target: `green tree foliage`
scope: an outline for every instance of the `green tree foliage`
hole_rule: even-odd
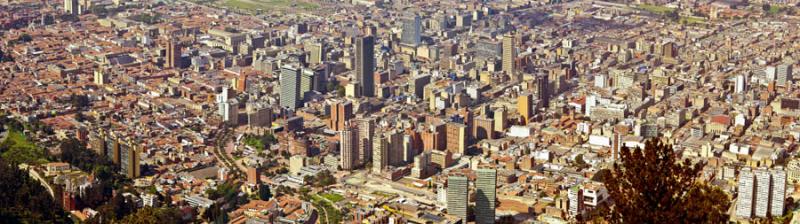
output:
[[[174,224],[181,223],[181,212],[174,208],[162,208],[144,207],[129,215],[125,217],[121,220],[121,223],[134,224]]]
[[[61,208],[53,199],[39,182],[29,177],[27,171],[21,170],[17,168],[17,164],[12,164],[0,158],[0,223],[71,223]]]
[[[327,170],[324,170],[316,174],[314,178],[306,179],[306,181],[309,181],[313,183],[313,186],[318,187],[324,187],[332,185],[336,183],[336,179],[335,178],[331,173],[331,172]]]
[[[688,160],[680,161],[670,145],[664,144],[657,140],[652,140],[647,142],[644,150],[640,148],[621,150],[621,163],[614,165],[610,178],[606,178],[606,186],[613,204],[607,209],[600,209],[609,223],[674,223],[677,219],[683,223],[719,223],[728,218],[725,210],[731,205],[727,195],[718,188],[706,184],[697,180],[704,164],[693,164]]]

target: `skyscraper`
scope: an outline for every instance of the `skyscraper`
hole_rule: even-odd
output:
[[[476,192],[476,198],[475,215],[476,223],[485,224],[490,224],[494,223],[495,217],[496,189],[496,185],[497,171],[493,169],[476,169],[477,177],[475,184]]]
[[[421,18],[417,15],[412,15],[402,19],[402,26],[401,43],[409,46],[416,47],[420,45],[421,39]]]
[[[530,119],[533,114],[532,109],[533,111],[532,104],[532,95],[529,93],[525,93],[518,96],[517,105],[517,110],[523,120],[523,124],[528,124],[528,123]]]
[[[374,79],[375,61],[374,48],[375,42],[373,36],[364,36],[356,38],[355,51],[356,58],[355,65],[355,77],[360,86],[360,95],[366,97],[374,97],[375,93],[374,88],[375,88]]]
[[[330,130],[336,131],[340,131],[345,129],[345,125],[348,120],[350,120],[353,114],[353,106],[351,102],[347,101],[338,101],[330,104],[331,115],[328,122],[328,126]]]
[[[372,173],[380,173],[382,169],[386,167],[389,163],[388,158],[388,149],[390,148],[390,144],[387,138],[383,135],[378,135],[373,138],[372,149]]]
[[[79,5],[78,0],[64,0],[64,9],[66,13],[76,15],[78,14]]]
[[[740,74],[735,77],[735,90],[734,92],[738,94],[744,93],[746,90],[747,83],[746,82],[746,75],[744,74]]]
[[[780,167],[775,167],[771,172],[771,179],[770,204],[770,214],[774,217],[778,217],[783,216],[784,212],[784,204],[786,188],[786,180],[787,176],[785,171]]]
[[[139,154],[140,150],[138,150],[139,146],[132,141],[129,141],[124,144],[119,144],[120,172],[121,173],[132,179],[140,176],[140,159],[141,159]]]
[[[741,169],[738,184],[738,194],[736,210],[736,216],[743,218],[751,218],[753,214],[752,207],[754,200],[755,181],[755,177],[749,168]]]
[[[358,133],[359,143],[359,163],[364,164],[368,161],[371,161],[373,153],[372,152],[373,136],[375,132],[375,119],[371,118],[363,118],[356,121],[358,127],[359,135]]]
[[[448,176],[447,185],[447,210],[448,214],[458,217],[462,218],[462,223],[466,223],[467,219],[468,190],[468,181],[467,177],[463,176]]]
[[[301,101],[300,97],[300,70],[295,67],[290,65],[286,65],[281,69],[280,80],[280,106],[286,108],[293,110],[299,106]]]
[[[782,86],[786,85],[790,85],[793,78],[792,75],[792,65],[787,63],[785,63],[777,66],[776,67],[776,82],[777,84]]]
[[[515,61],[516,57],[514,36],[510,34],[503,35],[502,46],[503,50],[502,63],[502,69],[506,74],[510,76],[515,80],[519,80],[519,77],[515,73],[514,68],[515,70]]]
[[[546,107],[550,104],[549,103],[551,92],[549,82],[549,76],[547,75],[538,75],[536,81],[536,86],[538,97],[539,103],[545,107]]]
[[[770,185],[770,173],[765,169],[755,169],[754,173],[756,181],[755,202],[755,216],[760,217],[767,217],[767,213],[769,209],[769,205]]]
[[[568,213],[570,217],[574,217],[582,213],[583,213],[585,204],[584,205],[583,189],[578,185],[568,188],[568,195],[567,195],[569,203],[568,204]]]
[[[309,63],[313,65],[317,65],[321,63],[327,59],[325,57],[327,52],[326,51],[325,46],[323,43],[319,42],[315,42],[309,45],[310,58]]]
[[[251,185],[252,186],[257,186],[259,183],[260,185],[260,170],[257,168],[252,167],[248,167],[246,173],[247,171],[247,184]]]
[[[165,67],[170,68],[176,68],[180,67],[181,51],[181,49],[180,44],[173,40],[170,40],[167,44],[167,50],[166,54]]]
[[[341,156],[340,161],[340,165],[342,170],[352,170],[357,167],[358,151],[358,130],[348,122],[346,122],[344,129],[340,131],[340,152]]]

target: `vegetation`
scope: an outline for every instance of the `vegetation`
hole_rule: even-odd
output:
[[[129,215],[125,217],[121,220],[121,223],[134,224],[174,224],[181,223],[181,215],[180,211],[174,208],[162,208],[144,207]]]
[[[245,145],[255,148],[258,152],[260,152],[269,147],[269,145],[273,144],[278,141],[277,140],[272,134],[267,133],[267,134],[261,136],[249,135],[244,136],[243,141]]]
[[[319,195],[311,195],[310,200],[315,207],[322,218],[319,222],[320,223],[332,224],[335,223],[342,223],[343,219],[343,213],[337,209],[329,202],[325,200]]]
[[[332,185],[336,183],[336,179],[335,178],[331,173],[331,172],[327,170],[323,170],[313,177],[309,176],[305,176],[304,178],[304,182],[315,187],[326,187]]]
[[[0,62],[13,62],[14,59],[13,58],[10,54],[5,54],[1,48],[0,50]]]
[[[20,129],[12,127],[8,132],[8,136],[0,145],[0,157],[12,163],[16,163],[39,164],[47,162],[45,150],[38,147],[32,142],[28,138]]]
[[[263,11],[272,10],[288,9],[313,10],[318,9],[319,5],[314,3],[292,0],[225,0],[223,3],[224,6],[242,9],[245,10],[265,10]]]
[[[21,170],[17,168],[17,164],[0,159],[0,219],[4,223],[71,223],[61,208],[50,196],[39,182],[29,177],[27,171]]]
[[[234,184],[226,182],[224,182],[216,187],[215,189],[210,189],[206,190],[206,194],[207,194],[209,199],[214,200],[215,200],[224,196],[225,200],[229,200],[236,196],[238,187]]]
[[[659,14],[663,15],[671,13],[676,11],[676,9],[667,7],[665,6],[652,5],[648,4],[641,4],[636,7],[641,10],[642,10],[656,14]]]
[[[330,201],[334,203],[336,203],[340,201],[344,200],[344,196],[338,194],[332,193],[324,193],[320,195]]]
[[[640,148],[621,150],[621,163],[614,164],[610,177],[606,179],[606,186],[613,204],[606,208],[601,208],[600,212],[609,223],[670,223],[676,220],[681,220],[686,223],[721,223],[728,219],[726,211],[730,204],[728,196],[720,189],[697,180],[704,164],[700,163],[694,165],[688,160],[680,161],[670,145],[664,144],[657,140],[652,140],[647,142],[644,150]]]
[[[261,184],[258,189],[258,193],[259,199],[264,201],[268,201],[272,198],[272,194],[269,186],[265,184]]]

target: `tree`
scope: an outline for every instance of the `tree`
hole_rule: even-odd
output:
[[[40,183],[29,176],[27,171],[16,168],[18,164],[14,164],[0,158],[0,219],[2,223],[71,223],[71,219],[68,218],[61,208]]]
[[[181,212],[174,208],[162,208],[144,207],[129,215],[124,217],[121,221],[121,223],[136,224],[174,224],[181,223]]]
[[[718,223],[723,220],[727,220],[726,210],[730,204],[726,194],[716,187],[697,181],[704,163],[693,164],[688,160],[680,161],[670,145],[663,144],[660,140],[651,140],[646,143],[644,150],[640,148],[632,149],[622,148],[621,153],[621,163],[615,163],[610,177],[606,179],[606,184],[612,204],[606,209],[602,209],[602,215],[611,223],[672,223],[676,220],[680,220],[685,223]]]
[[[771,5],[768,3],[764,3],[762,6],[762,10],[765,12],[769,12],[771,8]]]

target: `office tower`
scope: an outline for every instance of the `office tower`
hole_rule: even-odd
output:
[[[300,70],[293,66],[287,65],[281,69],[280,79],[280,106],[292,110],[296,109],[300,105],[301,101],[300,97]]]
[[[309,45],[310,58],[309,63],[313,65],[317,65],[322,63],[322,62],[326,60],[326,47],[323,43],[319,42],[316,42]]]
[[[314,71],[306,68],[303,68],[300,73],[300,78],[299,93],[300,99],[304,99],[303,100],[307,98],[309,93],[313,90],[314,84]]]
[[[371,161],[373,153],[372,152],[373,136],[375,132],[375,118],[363,118],[356,121],[358,126],[359,134],[358,133],[359,143],[359,163],[364,164],[368,161]]]
[[[330,130],[336,131],[340,131],[345,129],[345,123],[351,119],[353,115],[353,104],[349,101],[337,101],[330,104],[330,111],[331,115],[328,121],[328,126]]]
[[[79,5],[78,0],[64,0],[64,7],[65,13],[76,15],[78,15]]]
[[[479,117],[474,119],[473,131],[473,135],[476,142],[485,139],[494,139],[494,132],[493,128],[494,124],[494,119],[488,118],[483,115]]]
[[[785,198],[787,174],[781,167],[775,167],[771,172],[771,186],[770,205],[770,214],[774,217],[779,217],[784,215],[784,202]]]
[[[222,118],[226,123],[233,126],[237,126],[239,123],[239,104],[237,99],[230,99],[228,100],[223,102],[219,104]]]
[[[120,173],[132,179],[140,176],[140,159],[138,147],[132,141],[128,141],[127,143],[119,145]]]
[[[663,57],[672,58],[677,58],[678,54],[677,50],[674,43],[670,41],[663,44],[662,47]]]
[[[525,93],[518,96],[517,105],[517,110],[520,115],[522,118],[522,124],[524,125],[528,124],[528,123],[530,119],[533,114],[532,99],[532,94],[528,93]]]
[[[428,167],[431,161],[431,156],[430,152],[424,152],[414,157],[413,166],[411,172],[411,176],[418,179],[427,178],[428,176]]]
[[[467,143],[468,139],[467,134],[467,126],[460,123],[450,122],[446,124],[446,149],[451,152],[455,154],[459,154],[464,155],[466,152]]]
[[[792,81],[793,77],[792,76],[792,65],[787,63],[786,63],[776,66],[776,83],[781,86],[790,85]]]
[[[514,36],[510,34],[503,35],[502,46],[503,50],[502,63],[502,70],[514,80],[520,80],[514,70],[515,68],[515,61],[516,57]]]
[[[765,169],[757,169],[753,172],[756,180],[755,183],[755,216],[760,217],[766,217],[769,210],[770,183],[771,180],[769,171]]]
[[[301,90],[304,94],[310,91],[316,91],[322,93],[327,92],[326,79],[327,81],[326,70],[326,66],[322,65],[317,66],[309,68],[302,68],[303,77],[301,81]]]
[[[447,210],[448,214],[458,217],[462,219],[462,223],[466,223],[467,219],[468,190],[468,181],[467,177],[461,176],[448,176],[447,185]]]
[[[356,55],[355,68],[355,77],[360,86],[360,95],[366,97],[374,97],[375,93],[374,88],[375,88],[374,79],[375,60],[374,49],[375,42],[373,36],[365,36],[356,38],[355,55]]]
[[[388,154],[388,164],[394,166],[400,166],[405,165],[405,161],[403,157],[404,156],[403,147],[403,133],[396,129],[391,131],[387,134],[389,143]]]
[[[259,183],[260,185],[260,169],[259,169],[252,167],[248,167],[246,172],[247,176],[247,184],[253,186],[257,186]]]
[[[431,75],[429,74],[425,74],[427,75],[417,75],[412,78],[414,82],[411,82],[412,87],[408,90],[417,98],[422,99],[424,98],[424,92],[425,86],[429,84],[431,80]]]
[[[382,169],[386,167],[389,163],[388,158],[388,151],[390,147],[390,144],[387,138],[383,135],[378,135],[373,138],[372,149],[372,172],[376,173],[380,173]]]
[[[746,75],[744,74],[740,74],[735,77],[735,93],[740,94],[745,92],[747,87],[746,79]]]
[[[346,122],[344,129],[340,131],[340,152],[341,156],[340,161],[340,165],[342,170],[352,170],[357,167],[358,151],[358,132],[357,128],[353,126],[348,122]]]
[[[476,223],[485,224],[490,224],[494,223],[495,217],[496,189],[496,185],[497,171],[493,169],[476,169],[477,177],[475,184],[476,194],[475,218]]]
[[[272,109],[269,105],[265,104],[257,103],[251,103],[246,103],[247,124],[251,127],[263,127],[270,128],[272,121]]]
[[[170,40],[167,44],[167,50],[166,54],[165,67],[170,68],[177,68],[181,66],[180,64],[181,56],[181,49],[180,44],[173,40]]]
[[[539,104],[544,106],[542,107],[547,107],[549,104],[550,96],[552,92],[549,83],[549,79],[548,75],[538,75],[536,81],[536,88],[538,96]]]
[[[587,117],[591,117],[591,113],[593,108],[597,105],[597,96],[593,94],[590,94],[586,96],[585,109],[584,113]]]
[[[104,85],[108,83],[108,77],[105,70],[103,69],[98,69],[94,71],[94,84],[100,86]]]
[[[494,113],[494,131],[497,132],[503,132],[507,126],[507,118],[506,109],[504,108],[498,108]]]
[[[402,26],[401,43],[409,46],[416,47],[420,45],[421,41],[421,18],[417,15],[413,15],[402,19]]]

